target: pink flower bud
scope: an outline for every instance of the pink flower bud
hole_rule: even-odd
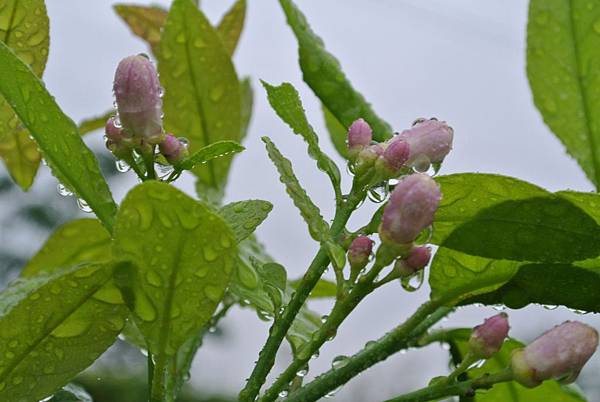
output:
[[[545,380],[553,378],[561,380],[565,383],[573,382],[585,364],[594,353],[598,345],[598,332],[593,328],[580,322],[566,321],[544,333],[524,348],[513,351],[511,362],[514,379],[523,385],[529,387],[535,387]]]
[[[360,118],[353,122],[349,128],[348,135],[348,144],[349,152],[351,156],[355,156],[363,149],[369,146],[372,140],[372,130],[368,123],[364,119]]]
[[[374,242],[366,236],[362,235],[354,239],[351,244],[348,250],[348,260],[352,270],[357,270],[359,271],[366,266],[372,251],[373,244]]]
[[[395,264],[394,269],[399,273],[401,277],[407,277],[412,275],[420,270],[424,269],[430,261],[431,255],[431,248],[424,246],[420,246],[418,247],[413,247],[407,257],[402,259],[398,259]]]
[[[399,137],[394,137],[389,143],[380,159],[384,168],[388,174],[394,175],[398,173],[408,159],[409,157],[410,148],[408,143]]]
[[[187,144],[184,143],[179,139],[172,134],[168,133],[159,145],[160,151],[171,164],[176,163],[180,161],[186,157],[188,153]]]
[[[382,241],[390,243],[405,244],[414,241],[421,231],[431,224],[441,198],[439,185],[430,177],[425,174],[413,174],[402,179],[396,186],[384,210],[379,232]]]
[[[152,62],[146,56],[138,55],[125,58],[119,63],[115,75],[113,88],[120,120],[123,127],[131,136],[141,138],[148,144],[158,144],[164,135],[162,125],[162,110],[161,89],[156,69]]]
[[[130,149],[127,143],[127,140],[122,128],[116,126],[113,116],[107,120],[105,127],[106,146],[117,158],[121,159],[129,154]]]
[[[506,313],[501,313],[484,320],[483,324],[476,326],[473,330],[468,344],[469,346],[469,351],[478,359],[485,359],[489,358],[495,353],[499,351],[504,341],[508,335],[509,328],[508,317]]]
[[[410,155],[407,164],[411,166],[419,162],[420,160],[425,159],[430,163],[442,162],[445,157],[452,149],[453,135],[453,129],[444,122],[433,119],[423,121],[418,120],[412,128],[403,131],[400,135],[401,138],[407,141],[410,147]]]

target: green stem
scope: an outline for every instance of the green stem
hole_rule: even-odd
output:
[[[460,363],[451,374],[447,377],[447,383],[449,384],[455,381],[463,372],[467,371],[470,366],[478,360],[478,359],[471,354],[472,353],[467,353]]]
[[[284,310],[283,314],[275,320],[270,329],[268,338],[259,354],[258,360],[244,388],[239,395],[239,402],[253,402],[265,381],[267,376],[274,364],[276,354],[284,338],[298,313],[330,262],[326,245],[322,245],[317,253],[298,286],[295,293]],[[365,197],[364,191],[355,191],[354,184],[350,195],[336,212],[330,231],[331,238],[336,239],[344,228],[350,216],[357,206]]]
[[[154,167],[154,147],[153,145],[148,152],[143,152],[142,150],[142,158],[144,162],[146,168],[147,176],[147,180],[155,180],[156,178],[156,173]]]
[[[326,342],[337,333],[337,330],[341,324],[356,307],[373,289],[372,285],[375,278],[384,267],[379,265],[375,265],[366,276],[362,277],[358,283],[346,297],[337,300],[329,316],[316,333],[312,335],[311,340],[303,346],[294,360],[265,393],[259,402],[270,402],[276,400],[280,391],[293,380],[299,370],[307,364],[313,354]]]
[[[147,355],[147,374],[148,388],[146,389],[151,390],[152,388],[153,381],[154,367],[154,363],[152,359],[152,355],[148,350]]]
[[[504,370],[493,374],[487,374],[475,379],[452,384],[442,384],[429,386],[413,392],[385,401],[386,402],[422,402],[434,400],[449,396],[472,396],[477,389],[489,389],[495,384],[513,380],[512,372],[509,368]]]
[[[164,353],[160,353],[157,357],[154,367],[154,372],[152,381],[150,402],[174,402],[175,395],[169,384],[173,384],[172,377],[174,375],[169,368],[170,359]]]
[[[349,358],[343,367],[331,369],[297,391],[289,395],[285,402],[300,402],[317,400],[333,390],[341,386],[360,373],[400,350],[414,345],[417,339],[433,325],[450,312],[452,308],[440,307],[439,301],[427,301],[417,311],[402,324],[385,335],[375,342],[371,343],[362,350]]]

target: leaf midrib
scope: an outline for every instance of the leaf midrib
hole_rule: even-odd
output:
[[[5,36],[3,42],[7,44],[8,47],[8,42],[10,38],[10,35],[13,29],[14,20],[16,13],[16,11],[18,0],[14,0],[12,4],[13,4],[10,17],[9,22]]]

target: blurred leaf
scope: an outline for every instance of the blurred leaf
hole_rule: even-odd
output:
[[[228,286],[233,267],[235,249],[233,237],[224,221],[204,204],[194,200],[168,184],[149,181],[132,189],[121,204],[115,228],[115,255],[124,261],[133,262],[133,266],[124,265],[117,273],[117,281],[129,307],[133,311],[137,326],[146,339],[149,348],[158,360],[165,361],[176,354],[178,349],[187,339],[196,334],[210,319]]]
[[[333,265],[336,269],[341,270],[344,268],[346,261],[346,251],[338,244],[332,241],[326,241],[325,244],[328,254]]]
[[[433,243],[473,255],[489,258],[517,260],[521,261],[566,262],[594,257],[600,254],[600,244],[595,239],[600,233],[600,227],[589,215],[565,198],[556,196],[528,183],[502,176],[479,174],[457,174],[438,178],[444,198],[435,217]]]
[[[253,96],[254,96],[250,77],[246,77],[240,81],[241,110],[241,134],[240,141],[243,141],[246,137],[248,133],[249,125],[251,120],[253,108]]]
[[[337,59],[326,50],[323,41],[311,29],[305,17],[291,0],[279,0],[286,15],[288,23],[292,29],[298,41],[299,49],[299,60],[304,80],[322,102],[343,125],[349,127],[353,121],[359,118],[365,119],[373,129],[373,136],[376,141],[382,141],[392,136],[392,130],[387,122],[378,117],[361,94],[354,89],[344,74]]]
[[[158,68],[161,75],[161,81],[165,88],[164,105],[166,130],[189,139],[192,153],[214,142],[222,140],[231,140],[239,142],[241,135],[241,111],[240,86],[232,62],[217,33],[206,18],[191,0],[175,0],[172,4],[161,38],[160,52],[158,56]],[[194,173],[210,187],[219,187],[226,178],[231,157],[216,160],[194,169]]]
[[[320,279],[315,286],[311,292],[309,298],[313,299],[326,298],[335,298],[337,294],[337,288],[336,284],[332,282],[325,279]],[[290,285],[295,289],[300,282],[301,278],[291,282]]]
[[[31,132],[40,148],[54,175],[88,204],[107,228],[111,230],[116,211],[116,207],[107,184],[99,170],[97,161],[92,153],[84,144],[73,121],[66,116],[55,102],[53,98],[46,90],[44,85],[26,65],[16,57],[14,53],[2,43],[0,43],[0,92],[8,101],[23,123]]]
[[[325,125],[328,131],[331,140],[335,148],[338,152],[343,158],[348,159],[348,147],[346,142],[348,130],[327,108],[327,107],[322,104],[321,106],[324,117]]]
[[[297,134],[303,137],[308,145],[308,153],[317,163],[318,167],[329,176],[331,182],[337,197],[341,196],[340,183],[341,179],[339,170],[336,164],[319,148],[318,137],[306,117],[305,112],[298,93],[294,87],[288,83],[284,83],[276,87],[262,81],[262,83],[267,92],[269,101],[272,107],[280,118]]]
[[[124,21],[135,35],[146,41],[150,46],[156,56],[159,52],[159,48],[161,36],[161,30],[167,18],[167,11],[160,7],[156,6],[143,6],[128,4],[117,4],[113,6],[116,12]]]
[[[49,25],[45,2],[41,0],[5,0],[0,5],[0,32],[0,41],[13,50],[23,63],[29,65],[34,75],[41,77],[45,68],[49,47]],[[41,157],[36,145],[30,137],[29,128],[22,125],[9,104],[0,94],[0,157],[4,160],[8,170],[15,181],[20,187],[26,190],[31,186],[38,169]]]
[[[221,208],[219,212],[232,231],[238,243],[250,236],[261,223],[265,220],[274,206],[269,202],[261,200],[247,200],[228,204]]]
[[[318,208],[309,197],[298,181],[293,171],[291,162],[283,156],[272,141],[267,137],[261,137],[266,146],[269,157],[273,162],[277,169],[280,175],[280,180],[286,187],[286,191],[308,225],[308,227],[311,237],[317,241],[321,242],[328,238],[329,227],[322,217]]]
[[[433,237],[431,241],[435,244],[440,244],[458,227],[465,222],[471,220],[484,209],[506,201],[521,200],[539,196],[545,196],[550,193],[537,186],[511,177],[493,174],[469,173],[462,173],[436,177],[436,180],[441,187],[441,191],[443,195],[440,205],[435,215]]]
[[[201,148],[180,163],[177,167],[182,170],[192,170],[215,159],[225,157],[223,156],[241,152],[246,149],[235,141],[217,141]]]
[[[488,390],[478,390],[474,399],[477,402],[520,402],[524,401],[531,402],[585,402],[585,399],[580,397],[568,386],[561,386],[557,381],[549,380],[534,389],[526,388],[514,381],[497,384]],[[508,339],[503,345],[501,350],[494,355],[481,367],[473,369],[468,372],[470,378],[475,378],[485,374],[497,372],[507,367],[510,363],[511,355],[513,350],[525,346],[521,343],[513,339]],[[452,345],[463,357],[466,353],[468,348],[468,342],[471,331],[470,329],[458,329],[447,331],[445,341]]]
[[[600,78],[598,52],[600,45],[600,25],[597,21],[600,17],[600,3],[564,0],[549,1],[541,0],[531,0],[529,8],[527,35],[527,73],[535,104],[540,111],[545,122],[566,147],[568,153],[576,159],[596,188],[600,188],[600,96]]]
[[[301,349],[303,345],[311,341],[314,333],[319,330],[322,325],[320,317],[315,313],[304,306],[294,320],[286,336],[286,338],[291,345],[293,354],[296,355]]]
[[[83,136],[87,134],[100,129],[104,129],[108,119],[115,115],[115,111],[111,109],[111,110],[107,112],[102,115],[85,119],[80,122],[78,127],[80,135]]]
[[[52,273],[61,268],[73,266],[83,263],[97,263],[108,262],[112,259],[110,235],[97,219],[79,219],[67,223],[57,229],[46,241],[40,249],[23,269],[20,276],[29,277],[44,273]]]
[[[18,281],[0,294],[0,327],[3,335],[0,339],[0,353],[3,357],[0,363],[0,400],[10,402],[38,400],[50,395],[69,381],[78,373],[95,361],[115,340],[123,326],[127,311],[122,304],[114,304],[94,299],[95,293],[112,279],[112,267],[105,265],[81,265],[74,268],[59,271],[50,276],[42,275]]]
[[[237,0],[223,17],[217,26],[217,31],[222,41],[225,48],[230,55],[234,54],[236,48],[244,26],[246,11],[246,0]]]
[[[508,281],[518,270],[521,263],[514,261],[489,259],[470,255],[446,248],[440,246],[433,258],[430,269],[429,281],[431,289],[431,298],[441,300],[451,305],[459,301],[476,295],[493,291]]]
[[[53,395],[47,402],[93,402],[93,400],[89,394],[81,387],[74,384],[68,384],[60,390]]]

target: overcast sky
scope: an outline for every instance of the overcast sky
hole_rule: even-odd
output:
[[[441,174],[460,172],[492,172],[518,177],[552,190],[569,188],[587,192],[593,188],[542,121],[532,102],[525,73],[524,44],[528,1],[474,0],[343,0],[297,0],[317,33],[341,62],[349,79],[397,131],[407,128],[416,117],[434,116],[447,121],[455,130],[455,148],[445,162]],[[234,60],[239,76],[251,75],[255,90],[255,109],[246,151],[236,159],[227,194],[228,201],[260,197],[276,204],[270,218],[257,230],[261,240],[268,244],[269,252],[288,269],[290,278],[302,275],[318,246],[308,236],[305,224],[287,196],[258,138],[263,135],[271,136],[293,163],[299,178],[327,218],[332,217],[333,199],[327,178],[305,154],[305,145],[271,112],[257,79],[276,84],[288,80],[299,89],[310,121],[320,135],[324,149],[341,164],[326,135],[317,99],[302,81],[297,61],[297,45],[276,0],[249,0],[246,28]],[[47,0],[51,24],[51,49],[44,79],[48,88],[68,115],[77,120],[104,112],[112,103],[111,87],[114,70],[121,57],[147,51],[143,42],[131,35],[112,10],[112,0],[81,1]],[[204,390],[237,392],[250,371],[269,328],[249,310],[234,310],[223,324],[229,335],[226,342],[209,341],[198,356],[192,378]],[[425,285],[418,293],[406,294],[398,284],[391,284],[372,296],[341,328],[336,340],[323,346],[320,359],[311,366],[311,376],[328,368],[334,355],[353,353],[403,320],[427,297],[429,290]],[[357,378],[338,393],[336,400],[377,401],[426,384],[429,377],[446,373],[448,357],[435,346],[424,352],[416,351],[394,357]],[[549,312],[537,307],[511,312],[513,336],[530,339],[546,327],[576,316],[565,309]],[[442,325],[474,326],[494,309],[464,308]],[[216,22],[231,1],[202,0],[209,18]],[[351,226],[363,224],[375,206],[366,204]],[[135,181],[131,176],[114,192],[119,200]],[[182,189],[193,194],[192,179],[183,180]],[[328,303],[317,303],[312,307],[326,314]],[[589,314],[583,318],[600,327],[598,318]],[[288,358],[286,349],[278,365],[281,370]],[[99,133],[90,141],[101,141]]]

